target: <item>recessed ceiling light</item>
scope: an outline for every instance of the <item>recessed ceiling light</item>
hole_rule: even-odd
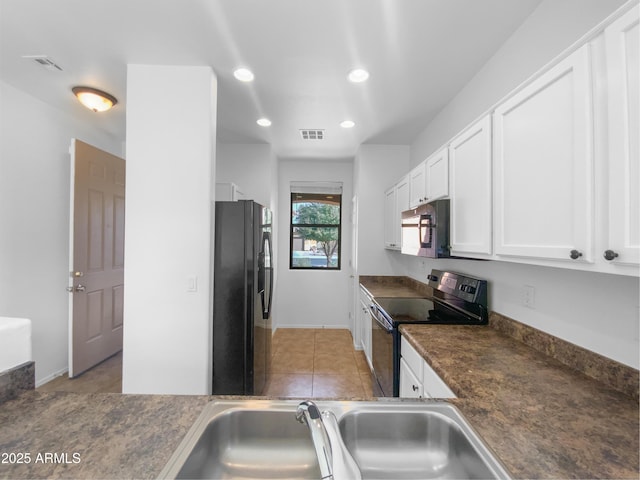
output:
[[[356,83],[360,83],[366,81],[369,77],[369,72],[363,69],[355,69],[351,71],[350,71],[348,75],[348,78],[351,82]]]
[[[355,124],[353,121],[349,120],[346,120],[340,123],[340,125],[341,127],[346,129],[351,128],[355,126]]]
[[[261,126],[263,127],[267,127],[271,125],[272,123],[269,119],[265,118],[259,118],[256,123]]]
[[[250,82],[254,80],[254,74],[249,69],[245,68],[237,68],[233,73],[235,78],[240,81],[245,82]]]

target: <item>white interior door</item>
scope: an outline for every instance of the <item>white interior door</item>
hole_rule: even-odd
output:
[[[70,150],[71,160],[70,271],[69,291],[72,298],[70,302],[69,377],[76,376],[114,354],[122,350],[124,269],[125,164],[124,160],[73,138]]]

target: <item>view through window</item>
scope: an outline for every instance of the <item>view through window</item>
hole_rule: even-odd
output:
[[[340,269],[341,198],[341,194],[303,193],[291,193],[290,269]]]

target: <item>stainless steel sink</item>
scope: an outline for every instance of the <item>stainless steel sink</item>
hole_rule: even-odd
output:
[[[505,469],[492,455],[454,407],[446,402],[423,401],[419,402],[381,401],[377,402],[337,401],[318,401],[319,409],[333,412],[339,420],[340,433],[347,449],[359,467],[363,479],[492,478],[510,478]],[[279,401],[248,400],[216,402],[207,405],[161,473],[159,478],[265,479],[320,478],[320,470],[308,428],[296,420],[295,411],[300,401]]]
[[[339,422],[342,438],[348,450],[356,462],[364,479],[477,479],[500,478],[506,476],[506,472],[492,457],[455,408],[446,404],[435,404],[423,409],[409,408],[405,405],[373,408],[352,411],[345,414]]]
[[[201,417],[185,440],[188,440],[175,464],[179,469],[169,478],[190,479],[320,479],[320,470],[308,428],[295,420],[295,408],[286,410],[274,409],[235,408],[226,404],[212,404],[205,417]]]

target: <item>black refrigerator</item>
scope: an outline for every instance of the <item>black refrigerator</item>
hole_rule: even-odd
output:
[[[212,394],[239,395],[263,395],[269,372],[272,330],[271,309],[273,290],[272,214],[269,209],[253,201],[243,200],[234,202],[215,202],[215,231],[213,331],[213,371]]]

